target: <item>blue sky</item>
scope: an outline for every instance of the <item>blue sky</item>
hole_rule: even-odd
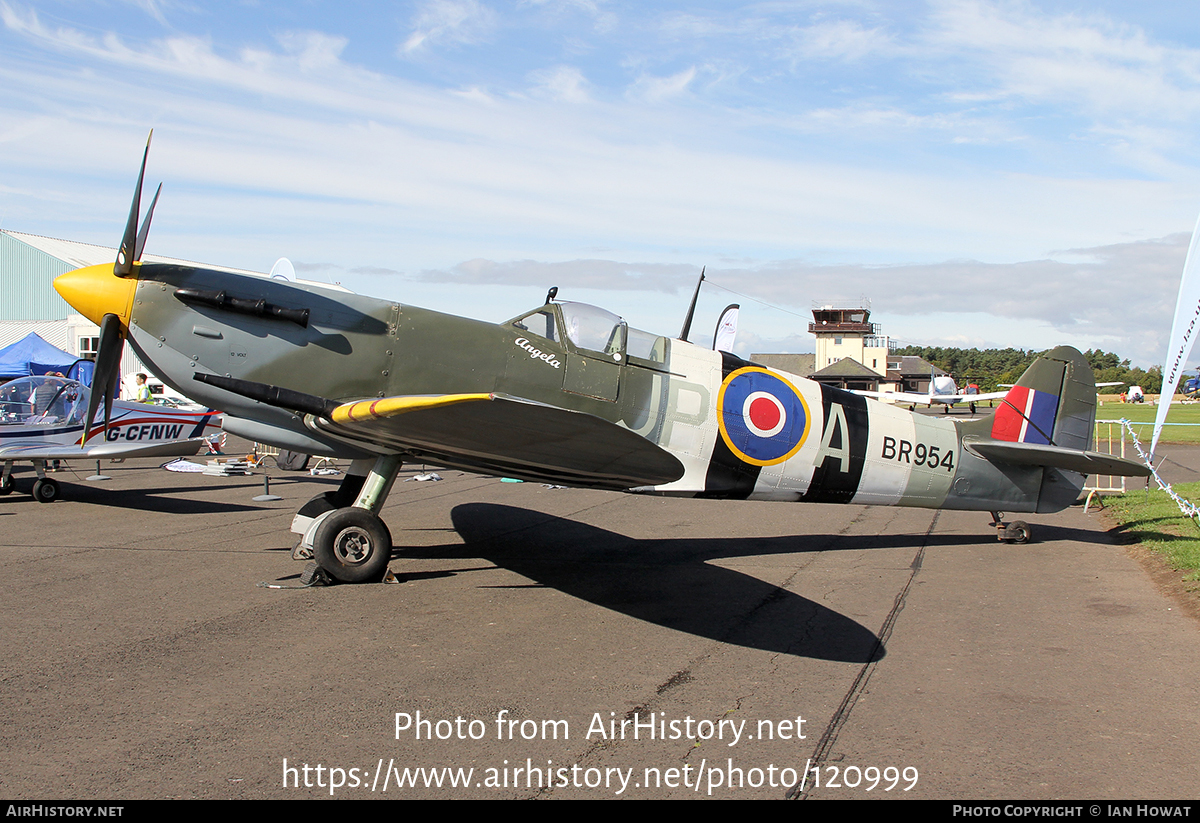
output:
[[[743,303],[739,352],[812,349],[806,327],[811,303],[869,298],[885,332],[914,344],[1043,347],[1062,342],[1117,351],[1143,365],[1162,360],[1187,242],[1200,205],[1200,11],[1180,3],[890,2],[632,3],[579,0],[356,3],[0,2],[0,227],[114,246],[121,230],[146,133],[155,128],[148,178],[166,183],[147,250],[155,253],[260,270],[287,255],[302,276],[432,308],[500,321],[538,303],[551,284],[566,298],[598,303],[653,331],[675,333],[701,266],[710,276],[695,324],[703,337],[726,302]]]

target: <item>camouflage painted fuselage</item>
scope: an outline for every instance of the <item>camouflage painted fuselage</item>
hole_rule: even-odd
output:
[[[685,471],[676,482],[633,490],[671,495],[1013,511],[1057,511],[1075,499],[1084,476],[1049,468],[992,463],[969,450],[971,439],[993,437],[992,419],[962,422],[917,414],[677,340],[617,329],[607,346],[590,349],[573,343],[560,304],[549,304],[505,324],[486,323],[316,286],[186,267],[143,264],[129,317],[129,342],[163,380],[190,397],[226,412],[226,429],[261,442],[310,453],[362,457],[387,451],[366,443],[338,438],[304,416],[193,380],[194,373],[212,374],[277,386],[340,402],[376,397],[492,392],[590,414],[634,431],[677,457]],[[1091,371],[1075,350],[1059,349],[1047,361],[1044,392],[1063,397],[1054,422],[1059,443],[1078,449],[1088,448],[1095,403],[1063,389],[1071,381],[1090,385]],[[179,298],[178,288],[220,293],[289,310],[308,309],[307,326],[267,314],[237,313]],[[484,466],[428,450],[411,456],[470,469]]]

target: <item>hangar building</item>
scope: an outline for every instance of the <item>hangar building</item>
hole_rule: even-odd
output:
[[[58,275],[80,267],[113,262],[118,252],[113,248],[4,230],[0,230],[0,347],[6,346],[35,332],[50,344],[79,358],[95,359],[99,330],[94,323],[73,311],[54,289],[52,283]],[[149,370],[141,364],[129,345],[123,349],[121,375]],[[145,254],[144,261],[206,267],[246,274],[257,273]]]

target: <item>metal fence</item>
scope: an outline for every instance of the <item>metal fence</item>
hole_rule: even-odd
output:
[[[1126,419],[1114,420],[1097,420],[1093,449],[1099,452],[1126,457],[1127,444],[1143,462],[1149,463],[1148,457],[1139,441],[1136,427],[1154,427],[1152,422],[1134,423]],[[1123,493],[1125,489],[1125,478],[1090,476],[1084,488],[1089,493],[1085,506],[1085,513],[1093,500],[1103,493]],[[1160,477],[1156,469],[1151,465],[1152,477],[1159,488],[1167,493],[1177,504],[1182,514],[1193,519],[1200,517],[1200,510],[1195,505],[1178,495],[1167,482]],[[1163,426],[1196,426],[1200,424],[1186,423],[1164,423]]]
[[[1121,420],[1096,420],[1092,449],[1098,452],[1125,458],[1128,440],[1128,433]],[[1085,504],[1085,511],[1090,507],[1094,499],[1103,493],[1124,493],[1126,489],[1126,478],[1122,476],[1100,475],[1089,475],[1084,487],[1088,494]]]

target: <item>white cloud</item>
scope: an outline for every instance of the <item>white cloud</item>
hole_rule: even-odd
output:
[[[492,10],[476,0],[427,0],[414,18],[412,26],[413,30],[400,47],[400,54],[404,56],[439,43],[453,43],[466,44],[475,43],[487,37],[496,25],[498,19]]]
[[[819,21],[813,25],[795,27],[788,32],[788,38],[791,42],[788,50],[794,60],[857,60],[873,54],[878,55],[891,51],[892,37],[880,28],[867,28],[852,20]]]
[[[603,33],[609,32],[618,25],[619,19],[617,15],[606,7],[606,3],[589,0],[523,0],[523,4],[538,7],[553,16],[564,17],[571,12],[582,13],[590,17],[593,22],[593,28],[596,32]]]
[[[1148,364],[1162,358],[1189,237],[1182,233],[1161,239],[1063,251],[1053,258],[1004,264],[987,264],[969,260],[895,266],[836,265],[824,266],[791,260],[750,267],[708,266],[708,289],[726,287],[752,299],[806,314],[811,302],[862,294],[871,300],[878,321],[883,316],[893,321],[884,331],[922,345],[984,345],[1041,348],[1066,342],[1086,348],[1106,348]],[[528,260],[503,262],[475,259],[443,271],[429,270],[418,275],[418,280],[462,285],[561,286],[566,290],[630,291],[682,294],[694,287],[697,266],[681,264],[624,263],[611,260],[573,260],[554,263]],[[805,351],[804,337],[796,337],[785,350]],[[768,332],[753,339],[785,344]]]
[[[630,90],[630,96],[651,103],[657,103],[684,93],[696,76],[696,70],[694,66],[669,76],[659,77],[643,75],[634,83]]]
[[[529,78],[535,92],[563,102],[579,104],[587,102],[589,98],[587,80],[579,69],[572,66],[562,65],[537,71],[530,74]]]
[[[341,55],[348,42],[346,37],[330,36],[320,32],[307,31],[287,32],[277,36],[277,40],[288,54],[296,57],[300,68],[306,71],[323,70],[335,67],[341,62]]]
[[[986,85],[974,91],[977,98],[1011,99],[1061,103],[1099,115],[1148,113],[1156,120],[1171,120],[1200,113],[1200,50],[1154,43],[1137,27],[1118,24],[1103,16],[1052,15],[1023,3],[986,3],[979,0],[947,0],[935,4],[925,45],[972,58]]]

